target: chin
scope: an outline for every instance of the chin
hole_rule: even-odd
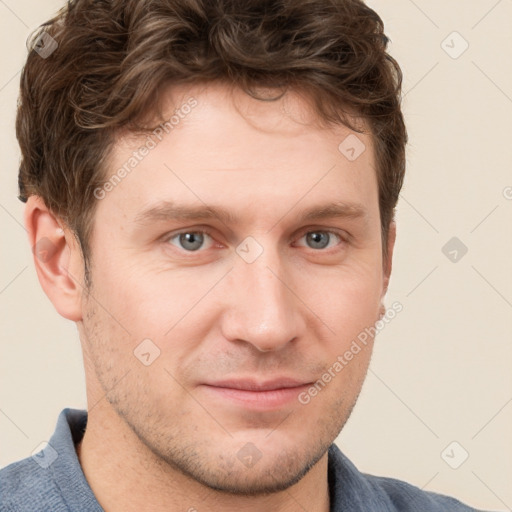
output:
[[[236,495],[254,496],[268,495],[286,490],[300,481],[326,453],[327,448],[315,450],[314,454],[303,452],[301,456],[297,452],[276,454],[271,457],[263,455],[253,466],[247,467],[237,458],[231,457],[227,458],[221,454],[210,454],[210,462],[201,457],[194,457],[193,463],[191,459],[178,460],[174,457],[167,461],[174,469],[178,469],[182,474],[211,489],[225,494]],[[215,459],[221,461],[216,463]]]

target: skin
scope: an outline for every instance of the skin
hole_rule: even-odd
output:
[[[326,451],[346,423],[364,382],[371,354],[373,339],[305,406],[295,398],[271,409],[256,398],[252,406],[232,399],[205,384],[228,378],[250,378],[260,382],[283,376],[314,384],[350,346],[359,333],[379,320],[388,286],[395,235],[395,224],[390,225],[387,261],[383,261],[376,174],[371,136],[357,133],[367,150],[351,162],[337,148],[351,131],[344,126],[320,126],[307,99],[292,91],[276,102],[262,102],[221,83],[169,88],[163,98],[164,110],[170,113],[193,96],[198,105],[138,163],[137,167],[98,202],[91,242],[91,289],[84,288],[83,259],[72,232],[33,195],[26,205],[25,220],[32,246],[44,236],[54,245],[51,258],[34,260],[41,285],[59,313],[77,324],[84,356],[89,417],[86,433],[78,452],[83,471],[100,504],[106,511],[267,510],[329,510]],[[236,223],[215,218],[199,220],[158,219],[145,223],[135,222],[140,213],[164,200],[191,206],[220,206],[237,216]],[[303,210],[341,201],[360,204],[365,213],[359,218],[333,217],[303,222],[299,218]],[[107,177],[111,176],[145,141],[126,134],[120,136],[109,158]],[[143,339],[151,339],[161,352],[148,367],[133,354]],[[264,251],[250,264],[236,250],[249,235]],[[174,235],[208,228],[210,233],[196,246]],[[237,455],[244,449],[259,460],[248,468]],[[307,233],[320,233],[320,244]]]

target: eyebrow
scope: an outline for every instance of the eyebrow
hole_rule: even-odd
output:
[[[163,201],[140,212],[135,218],[135,223],[142,225],[148,225],[160,221],[198,221],[214,219],[220,220],[224,224],[236,224],[240,220],[238,216],[225,208],[211,205],[193,206],[180,204],[170,201]],[[358,203],[339,201],[311,207],[300,212],[296,218],[297,222],[302,222],[334,218],[347,218],[351,219],[364,218],[368,215],[365,207]],[[289,211],[279,221],[283,218],[289,214]]]

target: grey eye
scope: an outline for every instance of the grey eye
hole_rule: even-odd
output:
[[[328,246],[331,239],[331,234],[328,232],[318,231],[314,231],[306,234],[306,239],[308,244],[311,248],[318,249],[323,249]]]
[[[178,238],[179,244],[180,247],[189,251],[196,251],[202,247],[204,243],[204,234],[199,232],[187,232],[183,233],[180,233],[174,236],[171,240],[177,238]]]

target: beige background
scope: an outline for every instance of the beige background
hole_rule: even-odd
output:
[[[429,490],[453,495],[475,507],[496,510],[512,510],[512,258],[512,1],[374,0],[369,3],[381,14],[392,42],[391,51],[404,69],[404,108],[409,130],[408,173],[398,209],[398,238],[388,302],[400,301],[405,309],[380,333],[367,382],[353,416],[337,442],[362,471],[403,479]],[[22,204],[16,199],[19,152],[13,130],[19,73],[26,54],[25,41],[29,32],[55,12],[63,2],[55,0],[0,0],[1,44],[0,95],[2,179],[0,190],[1,256],[0,297],[2,335],[0,345],[0,467],[28,455],[52,434],[58,413],[66,406],[85,408],[84,380],[76,326],[58,316],[39,286],[22,222]],[[469,251],[454,264],[440,249],[454,236],[466,245]],[[466,449],[470,457],[457,469],[452,469],[440,455],[453,440],[460,444],[447,452],[452,466]],[[464,46],[460,36],[470,44],[459,58],[453,58]]]

